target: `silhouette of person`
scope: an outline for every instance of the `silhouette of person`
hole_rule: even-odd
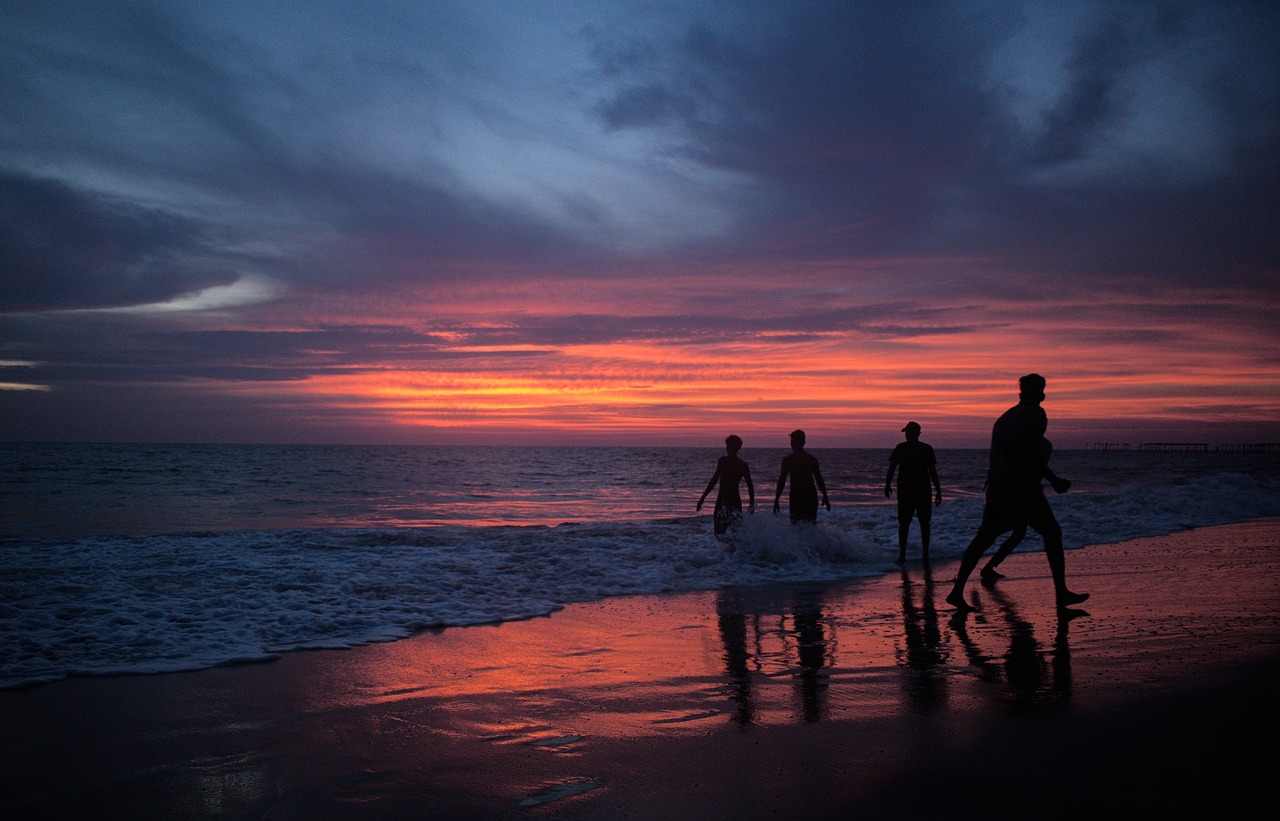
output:
[[[995,569],[1016,549],[1026,536],[1027,527],[1026,523],[1019,523],[1014,528],[1012,533],[1000,546],[995,554],[989,559],[980,572],[983,582],[992,583],[1005,576]],[[1049,479],[1056,492],[1061,493],[1065,492],[1071,487],[1071,482],[1056,476],[1050,469],[1047,463],[1052,453],[1052,443],[1048,440],[1043,438],[1041,445],[1046,463],[1044,476]]]
[[[942,496],[933,447],[919,440],[922,426],[911,420],[902,430],[907,440],[897,444],[889,458],[889,467],[885,482],[885,497],[892,498],[894,474],[897,470],[899,538],[898,564],[905,562],[906,547],[910,524],[913,514],[919,521],[923,560],[928,560],[932,504],[941,504]],[[930,481],[934,489],[931,497]]]
[[[1043,441],[1047,426],[1047,417],[1042,407],[1046,382],[1042,376],[1033,373],[1020,377],[1020,401],[997,420],[993,425],[985,506],[977,533],[965,551],[951,592],[945,601],[962,611],[972,610],[963,595],[965,583],[983,554],[1000,535],[1024,524],[1037,531],[1042,537],[1053,580],[1057,605],[1064,608],[1088,599],[1088,594],[1074,593],[1067,588],[1061,528],[1044,494],[1040,478],[1049,478],[1059,492],[1065,492],[1068,485],[1048,469]]]
[[[732,528],[736,528],[741,522],[743,506],[739,486],[744,479],[748,490],[750,510],[755,511],[754,488],[748,464],[737,456],[743,444],[742,439],[734,434],[725,438],[726,455],[719,458],[716,469],[696,506],[696,510],[700,511],[706,498],[719,481],[720,486],[713,513],[714,531],[717,536],[723,536]]]
[[[792,452],[783,458],[773,506],[775,515],[780,511],[780,498],[786,483],[790,478],[789,515],[792,523],[816,523],[818,506],[818,491],[821,491],[822,505],[830,512],[830,504],[826,487],[816,458],[804,450],[806,439],[804,430],[795,430],[790,435]]]

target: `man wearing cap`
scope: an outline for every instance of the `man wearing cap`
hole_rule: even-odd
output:
[[[932,504],[941,504],[942,497],[934,452],[931,446],[920,441],[921,425],[911,420],[901,429],[907,439],[895,447],[889,458],[890,462],[885,484],[885,496],[892,498],[894,474],[897,470],[899,538],[898,564],[905,562],[906,547],[910,523],[913,516],[919,519],[923,560],[928,560]],[[931,498],[930,482],[934,490]]]

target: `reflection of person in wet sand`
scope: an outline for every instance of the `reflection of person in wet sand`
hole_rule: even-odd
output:
[[[1002,656],[1004,665],[998,664],[994,656],[984,653],[968,632],[965,620],[957,614],[952,623],[957,640],[964,648],[969,661],[979,672],[980,680],[1001,687],[1000,702],[1022,707],[1044,707],[1062,703],[1070,697],[1072,684],[1068,626],[1072,619],[1083,614],[1080,610],[1059,609],[1057,629],[1052,653],[1047,652],[1036,639],[1032,624],[1020,615],[1010,599],[993,589],[989,592],[998,607],[1008,631],[1008,645]]]
[[[749,496],[750,511],[755,509],[754,488],[748,464],[737,456],[744,442],[736,434],[726,437],[726,455],[719,458],[715,471],[695,508],[700,511],[706,498],[718,482],[720,487],[715,504],[713,516],[715,534],[720,537],[741,523],[743,505],[739,488],[740,483],[745,480]]]
[[[824,615],[821,589],[794,590],[789,604],[790,624],[784,628],[784,613],[778,600],[768,596],[752,601],[752,593],[726,587],[717,594],[716,611],[730,700],[733,704],[732,722],[744,727],[756,721],[758,707],[753,676],[759,673],[763,664],[767,666],[785,665],[793,681],[799,718],[808,723],[820,721],[827,712],[828,669],[834,657],[835,637]],[[761,613],[779,616],[779,634],[764,630],[761,625]],[[765,649],[765,633],[783,640],[786,653]],[[773,677],[765,676],[760,681],[766,685]]]
[[[890,462],[885,481],[885,497],[892,497],[895,470],[898,475],[897,487],[898,497],[899,542],[898,564],[905,561],[906,547],[911,519],[914,515],[919,521],[922,552],[922,559],[927,560],[929,555],[932,504],[941,504],[942,497],[933,447],[920,441],[921,426],[912,420],[902,430],[907,440],[897,444],[890,456]],[[930,482],[934,490],[931,498]]]
[[[1056,601],[1060,608],[1086,601],[1088,594],[1070,592],[1066,584],[1062,531],[1044,494],[1040,479],[1048,478],[1061,493],[1070,486],[1048,469],[1044,437],[1048,420],[1041,404],[1045,397],[1045,379],[1037,374],[1028,374],[1020,378],[1020,402],[1000,417],[993,427],[986,501],[978,531],[964,553],[953,588],[946,601],[962,611],[972,609],[963,596],[965,583],[985,551],[1002,534],[1024,523],[1042,536],[1054,584]]]
[[[791,485],[789,500],[789,512],[792,523],[816,523],[818,503],[818,492],[821,492],[822,504],[827,510],[831,509],[826,487],[819,468],[818,460],[803,449],[807,439],[803,430],[795,430],[790,435],[792,452],[783,458],[775,495],[774,508],[775,515],[780,511],[780,499],[789,477]]]
[[[802,592],[792,605],[793,623],[797,645],[797,659],[800,668],[797,674],[797,685],[803,719],[807,723],[813,723],[822,719],[826,709],[825,698],[828,682],[824,669],[827,665],[828,640],[823,625],[824,620],[820,593]]]
[[[755,716],[755,707],[752,686],[752,674],[749,664],[754,658],[747,645],[748,632],[747,625],[747,616],[742,598],[729,589],[723,589],[717,596],[717,619],[724,651],[723,660],[732,687],[731,698],[735,706],[731,719],[734,723],[744,727],[753,723]]]
[[[905,652],[899,663],[905,662],[906,674],[904,681],[907,696],[913,705],[924,711],[932,711],[944,705],[947,699],[947,679],[945,671],[946,653],[944,649],[937,612],[934,606],[933,580],[929,564],[923,565],[923,589],[919,607],[914,603],[913,584],[907,569],[902,569],[902,600]]]

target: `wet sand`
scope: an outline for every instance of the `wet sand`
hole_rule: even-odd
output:
[[[1280,655],[1280,520],[1267,520],[1068,551],[1071,587],[1093,594],[1076,614],[1056,611],[1042,553],[1016,554],[1001,567],[1009,576],[994,586],[969,585],[978,610],[960,618],[943,602],[955,562],[912,563],[881,578],[854,582],[625,598],[568,607],[546,619],[444,631],[352,650],[293,652],[273,662],[176,674],[78,679],[0,693],[0,811],[6,818],[552,818],[575,819],[916,818],[935,812],[951,818],[1091,818],[1203,812],[1257,816],[1256,802],[1269,801]]]

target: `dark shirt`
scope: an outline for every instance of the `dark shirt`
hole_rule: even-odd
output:
[[[890,456],[891,470],[896,466],[897,472],[897,484],[899,495],[908,494],[929,494],[931,487],[931,471],[937,464],[933,448],[928,444],[917,441],[904,441],[896,445]]]
[[[988,480],[994,486],[1015,487],[1038,486],[1046,464],[1046,450],[1043,443],[1047,427],[1047,416],[1043,408],[1033,402],[1020,402],[1002,415],[993,426]]]

